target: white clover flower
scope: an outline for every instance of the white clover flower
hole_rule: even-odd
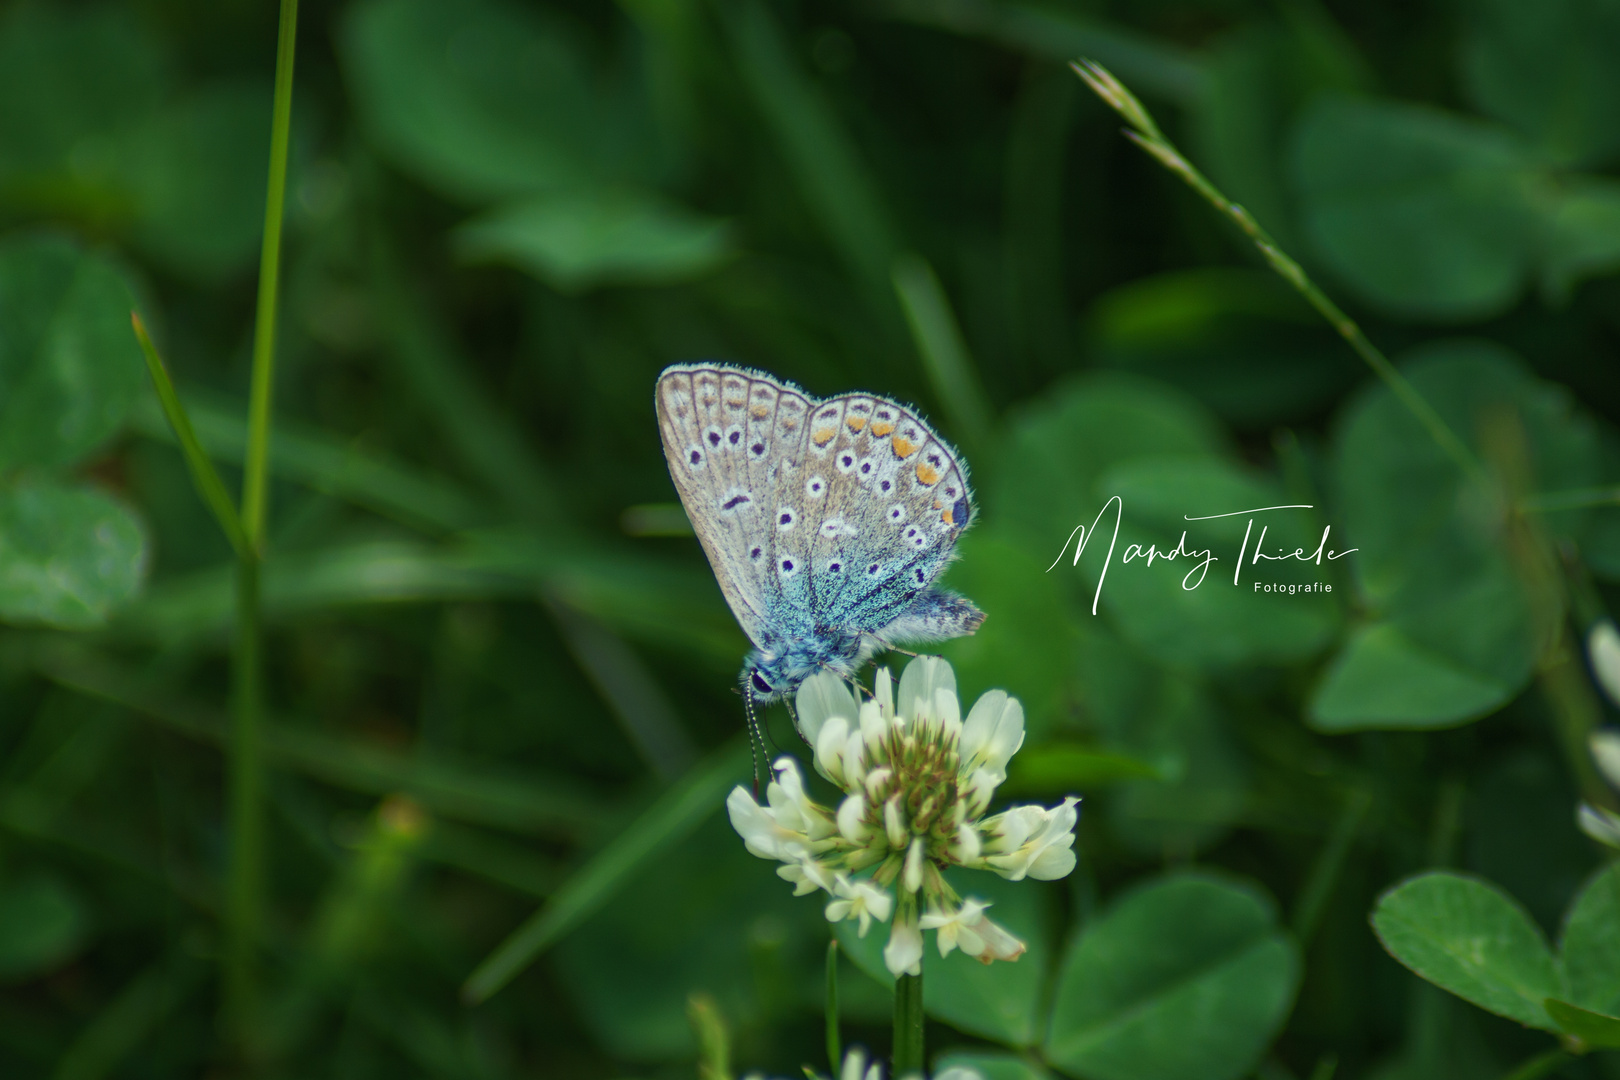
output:
[[[990,870],[1010,880],[1061,878],[1073,870],[1078,798],[1069,797],[1058,807],[1018,806],[986,819],[984,815],[1024,739],[1024,714],[1019,700],[998,689],[982,696],[963,720],[953,669],[939,657],[919,657],[907,666],[896,688],[887,669],[878,669],[869,699],[860,701],[845,680],[825,671],[806,680],[796,695],[797,721],[817,771],[846,794],[834,811],[809,798],[794,760],[778,759],[763,807],[741,786],[727,798],[732,824],[754,855],[784,863],[778,872],[801,895],[821,889],[833,896],[824,913],[831,922],[855,919],[863,937],[873,921],[891,923],[884,964],[896,975],[920,972],[924,930],[934,930],[943,956],[956,949],[983,961],[1016,960],[1026,946],[987,917],[983,901],[960,899],[941,873],[951,867]]]

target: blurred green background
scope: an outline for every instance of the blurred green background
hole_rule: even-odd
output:
[[[945,647],[967,696],[1000,685],[1027,703],[1030,735],[1003,796],[1085,795],[1077,873],[1057,883],[964,882],[1032,945],[1016,967],[929,958],[930,1049],[975,1058],[997,1079],[1496,1078],[1556,1043],[1428,988],[1383,953],[1366,920],[1379,892],[1426,867],[1474,871],[1514,894],[1548,937],[1601,855],[1572,825],[1577,798],[1613,805],[1581,742],[1609,713],[1584,669],[1578,642],[1620,580],[1620,511],[1578,493],[1620,482],[1620,8],[1610,0],[1144,0],[1111,2],[666,0],[305,0],[299,32],[265,584],[270,771],[261,1006],[247,1058],[218,1035],[231,560],[153,396],[127,316],[140,309],[228,486],[240,479],[275,48],[276,6],[263,0],[0,4],[0,1074],[9,1077],[693,1077],[689,995],[709,994],[732,1033],[735,1065],[787,1077],[820,1060],[825,921],[743,848],[718,810],[748,766],[734,676],[746,645],[674,500],[650,407],[664,365],[709,358],[759,367],[823,395],[864,388],[918,404],[974,466],[980,514],[947,581],[989,613],[980,635]],[[1104,63],[1145,100],[1172,136],[1365,326],[1484,464],[1488,490],[1466,483],[1423,428],[1225,222],[1136,148],[1065,64],[1081,54]],[[1244,519],[1195,528],[1224,557],[1198,592],[1178,588],[1184,566],[1112,571],[1094,617],[1099,551],[1046,572],[1067,536],[1116,493],[1127,506],[1121,542],[1175,544],[1183,515],[1308,502],[1271,540],[1310,548],[1324,526],[1355,556],[1260,578],[1333,584],[1332,594],[1257,596],[1223,583]],[[888,990],[855,940],[842,992],[846,1039],[887,1050]],[[475,1006],[460,995],[467,976],[526,919],[556,897],[512,982]],[[1617,1054],[1560,1063],[1564,1077],[1620,1076]],[[800,747],[780,709],[773,745]]]

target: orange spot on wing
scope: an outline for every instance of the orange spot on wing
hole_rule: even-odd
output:
[[[903,459],[913,453],[918,449],[917,445],[910,442],[903,436],[898,435],[894,437],[892,444],[896,456]]]
[[[850,416],[846,422],[851,431],[858,432],[862,430],[866,423],[866,418],[858,416]]]
[[[872,434],[880,438],[888,436],[894,430],[895,424],[884,421],[877,421],[873,423],[872,430]]]
[[[765,419],[769,414],[769,408],[764,405],[757,404],[750,409],[752,416],[756,419]]]
[[[815,432],[813,436],[813,440],[818,447],[827,445],[833,438],[835,434],[835,430],[831,428],[824,428]]]
[[[919,481],[926,486],[936,483],[939,479],[939,474],[933,467],[926,463],[917,465],[916,474]]]
[[[945,524],[954,524],[952,508],[947,508],[942,512],[941,519]]]

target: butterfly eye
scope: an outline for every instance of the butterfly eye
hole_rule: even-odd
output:
[[[754,689],[759,693],[768,694],[773,692],[773,687],[767,682],[763,678],[757,670],[751,673],[751,682]]]

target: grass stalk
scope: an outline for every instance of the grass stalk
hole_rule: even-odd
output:
[[[1107,69],[1092,61],[1082,60],[1071,65],[1087,86],[1131,125],[1124,134],[1182,180],[1221,213],[1230,219],[1254,244],[1269,266],[1294,288],[1324,318],[1398,398],[1470,480],[1482,481],[1486,474],[1474,454],[1427,401],[1366,336],[1357,323],[1344,313],[1309,277],[1294,259],[1284,252],[1245,208],[1230,200],[1190,163],[1162,132],[1148,111]]]
[[[232,673],[231,722],[227,765],[229,851],[226,894],[224,1007],[227,1025],[239,1051],[250,1052],[257,1006],[257,947],[263,904],[264,769],[262,748],[263,664],[260,606],[260,569],[266,530],[275,346],[282,228],[284,215],[298,0],[281,0],[268,177],[254,340],[247,452],[245,457],[241,520],[247,543],[238,560],[236,636]]]

